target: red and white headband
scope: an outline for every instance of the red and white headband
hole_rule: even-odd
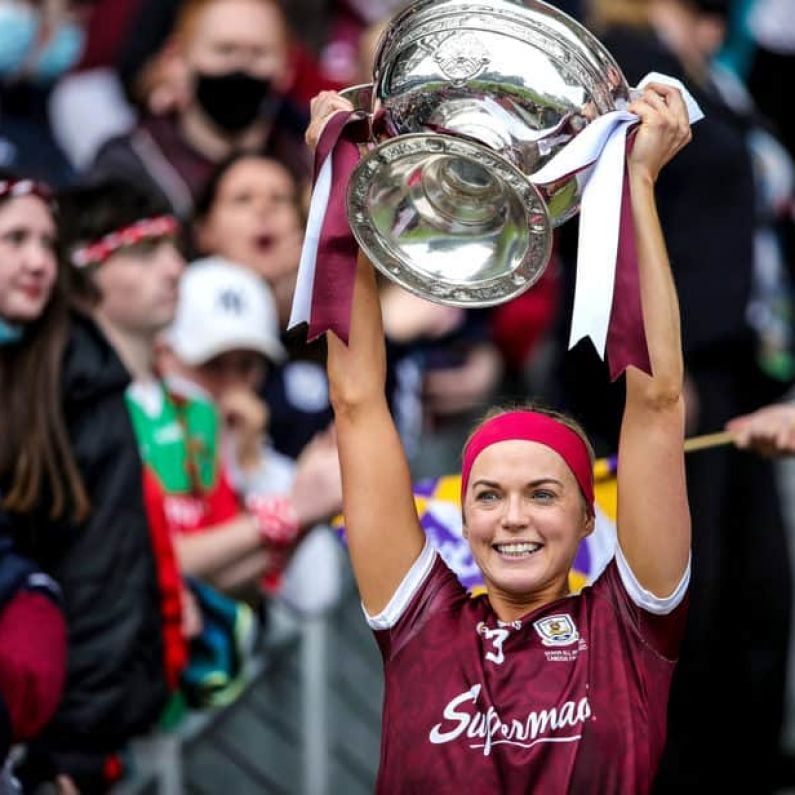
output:
[[[98,241],[79,247],[73,251],[71,258],[72,264],[78,268],[102,264],[121,249],[149,240],[175,235],[180,225],[174,216],[167,215],[150,218],[143,219],[106,235]]]
[[[48,203],[52,202],[53,198],[53,194],[49,186],[44,183],[26,178],[24,179],[6,179],[0,180],[0,199],[5,198],[17,198],[32,195],[37,197]]]
[[[501,414],[485,422],[475,433],[466,445],[463,454],[461,489],[461,499],[463,504],[473,464],[478,455],[488,447],[501,441],[518,440],[538,442],[552,449],[560,455],[573,473],[591,513],[594,509],[593,467],[587,446],[579,434],[565,424],[546,414],[530,411],[513,411]]]

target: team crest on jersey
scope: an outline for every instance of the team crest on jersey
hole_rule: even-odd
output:
[[[570,615],[566,614],[558,614],[543,618],[533,623],[535,629],[542,641],[543,645],[550,647],[568,646],[578,641],[580,636],[578,631]]]

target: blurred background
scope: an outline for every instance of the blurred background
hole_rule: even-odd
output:
[[[307,344],[303,330],[286,332],[311,190],[312,159],[303,139],[313,95],[371,81],[376,42],[402,0],[0,0],[0,426],[8,431],[0,462],[0,738],[6,792],[365,794],[373,790],[380,742],[381,662],[364,620],[341,538],[339,477],[321,340]],[[795,66],[795,9],[789,0],[562,0],[554,4],[590,28],[611,51],[632,86],[653,69],[682,79],[706,113],[689,147],[664,171],[658,186],[659,207],[682,304],[689,436],[716,433],[738,417],[771,409],[789,427],[795,377],[793,116],[790,107]],[[792,549],[795,542],[795,460],[722,445],[687,454],[694,541],[690,623],[672,695],[668,746],[659,775],[659,792],[741,791],[750,795],[795,792],[795,656],[792,645]],[[466,310],[430,304],[384,282],[382,301],[388,348],[388,397],[421,494],[420,509],[453,555],[464,555],[450,477],[469,428],[491,405],[532,398],[565,409],[582,421],[603,457],[616,451],[622,395],[589,344],[567,350],[577,239],[575,218],[557,230],[552,262],[534,288],[498,308]],[[30,594],[42,592],[51,610],[32,634]]]

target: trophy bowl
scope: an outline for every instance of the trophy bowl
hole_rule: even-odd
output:
[[[354,237],[376,267],[389,278],[415,294],[440,303],[474,307],[500,304],[524,292],[541,276],[550,259],[553,229],[578,213],[582,189],[576,173],[551,184],[534,184],[532,177],[596,117],[622,107],[629,99],[629,86],[617,63],[591,32],[564,13],[539,0],[418,0],[392,18],[382,35],[376,52],[372,83],[342,92],[370,119],[371,146],[355,170],[348,187],[347,214]]]

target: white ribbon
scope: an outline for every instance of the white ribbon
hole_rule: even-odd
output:
[[[620,109],[601,115],[590,124],[541,169],[529,178],[536,185],[551,183],[573,174],[584,184],[581,205],[574,305],[569,341],[570,348],[585,337],[590,337],[600,357],[604,357],[612,305],[619,234],[627,135],[628,129],[640,119],[637,115],[626,110]],[[650,82],[658,82],[677,87],[682,94],[691,125],[703,118],[703,113],[692,96],[678,79],[652,71],[645,76],[631,93],[639,92]]]
[[[640,117],[623,109],[600,115],[529,179],[536,185],[552,183],[575,174],[583,187],[581,202],[576,284],[569,348],[584,337],[590,337],[602,359],[604,355],[612,306],[618,245],[627,131]],[[332,157],[330,153],[322,166],[312,194],[304,242],[288,328],[309,321],[319,242],[333,181]],[[700,108],[681,82],[669,76],[654,72],[645,76],[631,93],[639,92],[648,82],[661,82],[678,88],[683,95],[691,125],[704,117]]]
[[[626,134],[637,118],[623,119],[624,115],[635,116],[624,111],[619,111],[621,121],[614,126],[590,175],[583,191],[581,204],[575,292],[569,343],[570,348],[585,337],[590,337],[600,356],[604,358],[608,329],[612,307],[618,248],[623,185]]]
[[[304,322],[309,323],[319,243],[324,219],[330,196],[333,179],[332,157],[330,153],[322,165],[312,193],[305,234],[288,327],[290,329]]]

